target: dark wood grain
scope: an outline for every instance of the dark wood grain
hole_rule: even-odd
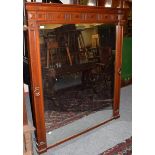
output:
[[[102,122],[99,124],[88,129],[84,131],[79,133],[80,134],[76,134],[70,137],[66,138],[66,139],[56,143],[57,144],[50,145],[46,148],[49,149],[57,146],[67,141],[78,137],[90,131],[103,125],[113,120],[114,119],[116,118],[113,117],[109,119],[103,122]]]
[[[114,82],[114,97],[113,112],[113,116],[115,117],[119,117],[119,111],[120,95],[121,79],[121,73],[122,57],[122,53],[123,37],[123,24],[122,26],[120,22],[116,27],[116,46],[115,61],[115,72],[114,79],[115,77]]]
[[[46,136],[44,114],[44,107],[43,102],[44,104],[43,98],[42,85],[41,68],[40,59],[40,55],[39,36],[39,32],[37,24],[33,22],[29,22],[28,34],[29,36],[29,54],[30,62],[31,80],[32,99],[32,104],[34,116],[34,123],[36,130],[36,139],[38,150],[42,152],[42,151],[46,150],[47,145],[46,144]]]

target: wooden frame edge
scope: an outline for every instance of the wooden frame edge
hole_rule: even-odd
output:
[[[117,118],[113,117],[109,119],[103,122],[102,122],[99,124],[85,130],[75,135],[69,137],[59,142],[58,142],[55,144],[48,146],[47,145],[47,150],[51,148],[53,148],[61,144],[70,140],[78,137],[85,134],[86,133],[95,129],[113,120]]]

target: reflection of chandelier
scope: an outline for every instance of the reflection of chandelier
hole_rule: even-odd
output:
[[[96,0],[88,0],[88,1],[87,5],[92,6],[96,6]]]

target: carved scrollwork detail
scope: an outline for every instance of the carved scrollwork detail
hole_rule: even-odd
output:
[[[81,16],[82,21],[83,20],[87,20],[88,15],[86,14],[88,13],[82,13]]]
[[[36,26],[36,21],[29,21],[28,26],[28,28],[33,29],[33,31]]]
[[[40,20],[45,20],[46,18],[46,14],[44,13],[38,13],[37,18]]]
[[[32,14],[34,13],[29,13],[29,19],[30,23],[31,21],[35,22],[33,21],[38,20],[44,21],[47,20],[52,21],[56,21],[60,20],[60,21],[64,20],[67,21],[71,21],[78,20],[79,22],[82,21],[90,20],[93,21],[97,20],[98,21],[108,21],[110,20],[115,21],[113,20],[118,21],[118,20],[120,21],[124,19],[119,19],[121,18],[117,15],[111,14],[112,15],[97,13],[99,14],[89,13],[74,13],[76,12],[70,13],[65,13],[61,12],[61,13],[52,12],[48,13],[44,12],[40,12],[36,15]]]
[[[48,13],[47,15],[47,19],[52,20],[53,18],[53,14],[52,13]]]
[[[71,20],[71,16],[72,18],[71,14],[67,14],[69,13],[65,14],[64,15],[64,19],[67,20]]]
[[[28,19],[31,20],[35,19],[36,18],[36,14],[34,13],[28,13]]]
[[[81,15],[81,20],[85,20],[85,14],[83,12]]]
[[[104,19],[108,20],[106,19],[108,19],[108,15],[104,15]]]
[[[95,16],[92,14],[90,14],[89,17],[90,19],[94,19]]]
[[[97,20],[102,20],[102,15],[101,14],[97,14],[97,18],[96,16]]]

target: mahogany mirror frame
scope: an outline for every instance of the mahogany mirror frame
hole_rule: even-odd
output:
[[[120,117],[119,110],[120,95],[121,75],[122,53],[123,31],[123,26],[126,20],[126,14],[129,9],[117,8],[93,7],[88,6],[72,5],[55,4],[47,3],[34,3],[28,2],[25,4],[26,8],[28,28],[29,53],[30,69],[31,82],[32,106],[32,111],[33,115],[34,125],[36,129],[35,136],[36,134],[36,143],[37,151],[40,153],[46,152],[48,149],[60,144],[66,141],[76,137],[87,132],[104,124],[112,120]],[[40,25],[47,24],[78,24],[81,23],[99,23],[114,24],[116,27],[115,62],[114,85],[113,113],[110,119],[103,122],[80,133],[72,136],[53,145],[47,147],[46,133],[44,115],[44,105],[43,92],[40,55],[40,48],[39,29]]]

